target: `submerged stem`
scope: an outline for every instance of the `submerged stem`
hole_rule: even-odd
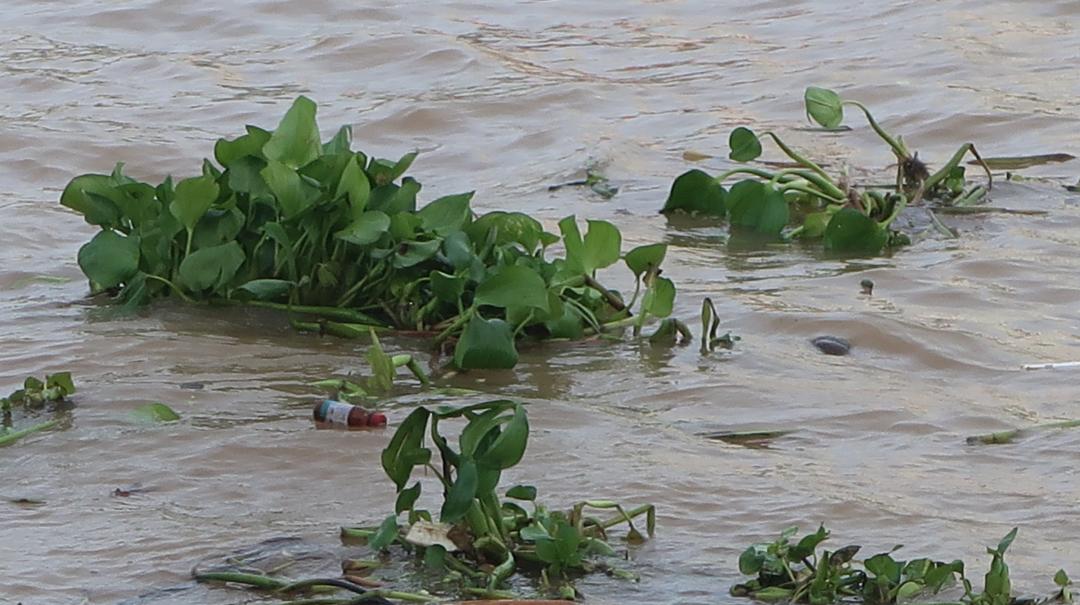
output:
[[[190,304],[194,304],[196,301],[190,297],[172,282],[165,278],[156,275],[146,274],[147,278],[159,281],[170,287],[181,299]]]

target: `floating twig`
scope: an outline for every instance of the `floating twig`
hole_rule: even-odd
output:
[[[1069,420],[1058,422],[1050,423],[1019,429],[1014,429],[986,434],[970,436],[966,439],[967,444],[971,445],[978,444],[984,444],[989,445],[1010,443],[1016,439],[1033,433],[1051,430],[1057,430],[1080,427],[1080,420]]]

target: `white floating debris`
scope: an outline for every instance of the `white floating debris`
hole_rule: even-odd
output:
[[[1037,364],[1024,364],[1021,369],[1028,370],[1053,369],[1059,369],[1080,368],[1080,361],[1074,361],[1070,362],[1043,363]]]
[[[411,526],[404,539],[407,542],[419,546],[428,547],[436,545],[440,545],[448,552],[454,552],[459,550],[455,544],[449,537],[449,532],[453,526],[445,524],[419,520]]]

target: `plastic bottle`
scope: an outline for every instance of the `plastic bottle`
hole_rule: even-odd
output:
[[[386,425],[387,421],[386,416],[379,412],[368,412],[361,407],[338,401],[328,399],[314,405],[313,416],[316,423],[323,423],[344,428],[381,427]]]

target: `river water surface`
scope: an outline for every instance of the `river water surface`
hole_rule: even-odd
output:
[[[983,548],[1020,525],[1009,562],[1024,594],[1048,591],[1058,566],[1080,576],[1080,432],[1051,433],[1010,446],[969,447],[964,435],[1077,416],[1077,371],[1021,371],[1024,362],[1079,360],[1080,198],[1053,182],[1001,182],[992,204],[1047,213],[949,218],[960,239],[924,238],[888,257],[838,262],[794,245],[745,251],[728,247],[722,229],[669,222],[657,213],[688,149],[725,156],[727,133],[737,124],[778,131],[834,168],[887,177],[888,151],[855,115],[849,134],[804,133],[802,90],[816,83],[862,101],[933,164],[969,140],[990,156],[1080,151],[1079,5],[1073,1],[811,2],[344,2],[24,2],[5,5],[0,56],[0,387],[10,391],[26,375],[70,369],[80,390],[68,424],[0,451],[0,496],[43,499],[36,507],[0,500],[0,604],[113,603],[186,581],[195,560],[285,534],[333,546],[338,524],[378,523],[394,500],[377,458],[392,432],[342,433],[312,429],[309,381],[362,368],[362,345],[294,334],[280,315],[160,304],[125,319],[90,301],[74,255],[95,230],[57,203],[60,190],[74,174],[109,171],[117,160],[146,181],[194,174],[218,136],[239,134],[246,122],[272,128],[296,94],[318,100],[323,132],[353,123],[357,147],[385,157],[421,149],[412,173],[425,184],[423,198],[476,189],[476,208],[526,210],[553,226],[564,215],[613,220],[624,231],[625,246],[668,241],[667,273],[680,287],[677,314],[692,322],[704,295],[717,302],[724,328],[742,337],[732,354],[701,357],[694,346],[661,351],[628,342],[553,346],[526,351],[516,371],[456,377],[453,384],[528,399],[534,432],[529,456],[506,480],[535,483],[546,501],[561,506],[588,495],[659,506],[659,534],[628,563],[641,583],[590,578],[581,586],[595,602],[727,603],[740,549],[796,523],[808,531],[822,521],[834,529],[833,547],[859,542],[870,554],[905,543],[904,554],[972,560],[977,578],[985,567]],[[611,201],[575,188],[548,192],[547,185],[577,177],[589,161],[599,162],[621,190]],[[763,449],[701,439],[700,431],[763,427],[798,429]],[[131,408],[155,399],[172,405],[185,420],[158,428],[135,425],[127,420]],[[849,357],[823,357],[807,341],[820,333],[845,337],[855,345]],[[244,594],[220,589],[169,602],[237,603]],[[1074,162],[1025,172],[1076,181],[1080,166]],[[388,347],[427,355],[421,342],[393,339]],[[112,491],[135,483],[150,490],[120,499]],[[387,401],[392,424],[406,413],[406,403]],[[858,294],[865,277],[878,284],[871,298]],[[611,286],[630,286],[620,271],[610,271]],[[701,163],[710,172],[727,167],[718,159]]]

